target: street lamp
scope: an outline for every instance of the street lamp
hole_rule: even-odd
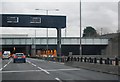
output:
[[[34,44],[35,51],[34,52],[36,56],[36,30],[35,28],[35,33]]]
[[[34,54],[36,57],[36,30],[35,28],[33,37],[31,37],[32,42],[32,46],[31,51],[33,52],[31,52],[33,57]]]
[[[80,55],[82,55],[82,43],[81,45],[82,41],[81,38],[82,40],[81,32],[82,28],[81,19],[81,0],[80,1]]]
[[[102,29],[101,27],[101,37],[102,35],[103,27]]]
[[[59,11],[59,9],[34,9],[37,10],[46,11],[46,15],[50,14],[49,13],[49,11]],[[46,33],[47,37],[47,46],[46,47],[48,52],[48,28],[46,28],[46,31],[47,35]],[[48,56],[48,53],[47,54]]]

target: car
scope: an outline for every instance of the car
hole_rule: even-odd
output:
[[[26,55],[25,57],[24,53],[17,53],[13,55],[13,63],[20,62],[26,63]]]
[[[11,58],[9,57],[11,56],[7,53],[3,53],[2,56],[2,60],[7,59]]]
[[[4,53],[2,55],[2,60],[7,59],[11,58],[10,57],[10,53],[11,55],[10,51],[4,51]]]

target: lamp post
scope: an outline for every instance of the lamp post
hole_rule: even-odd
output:
[[[82,55],[82,43],[81,45],[82,41],[81,38],[82,40],[81,33],[82,26],[81,21],[81,0],[80,1],[80,55]]]
[[[36,30],[35,28],[35,33],[34,44],[35,51],[34,52],[36,56]]]
[[[65,38],[67,35],[67,28],[65,28]]]
[[[46,11],[46,15],[50,14],[49,13],[49,11],[59,11],[59,9],[34,9],[37,10]],[[48,28],[46,28],[47,41],[47,46],[46,47],[47,51],[48,52]],[[47,55],[49,54],[47,53]]]
[[[102,35],[103,27],[102,29],[101,27],[101,37]]]
[[[35,28],[33,37],[31,37],[32,42],[31,55],[32,56],[36,56],[36,30]]]

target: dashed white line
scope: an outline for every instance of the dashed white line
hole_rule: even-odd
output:
[[[4,68],[0,68],[0,72],[2,69]]]
[[[45,73],[50,74],[47,70],[43,70]]]
[[[27,60],[26,61],[31,64],[31,62]]]
[[[34,64],[27,60],[28,63],[31,64],[36,67],[37,65]]]
[[[36,65],[32,63],[32,65],[36,67]]]
[[[60,82],[63,82],[58,78],[56,78],[54,79]]]
[[[59,78],[55,78],[57,80],[61,80]]]
[[[40,67],[37,68],[43,71],[48,74],[50,74],[47,70],[43,69]]]
[[[30,64],[31,64],[36,67],[37,65],[34,64],[29,61],[26,61]]]
[[[38,67],[38,69],[42,70],[42,68]]]
[[[9,64],[7,64],[2,67],[4,68]]]
[[[0,72],[1,71],[8,65],[9,65],[12,60],[11,59],[8,63],[3,66],[3,68],[0,68]]]
[[[39,69],[47,74],[50,74],[48,71],[40,67],[37,67]],[[34,65],[36,64],[30,62],[30,61],[27,60],[27,62],[31,64],[36,67],[36,66],[38,65]]]

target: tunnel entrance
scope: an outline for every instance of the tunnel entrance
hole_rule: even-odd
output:
[[[19,53],[24,53],[26,55],[30,53],[30,46],[27,46],[23,45],[25,46],[21,45],[23,46],[17,45],[12,45],[8,46],[6,45],[2,45],[2,53],[5,51],[10,51],[12,53],[10,54]]]
[[[10,54],[19,53],[24,53],[26,55],[32,55],[32,46],[30,45],[8,45],[10,46],[7,45],[3,45],[2,48],[2,53],[5,51],[9,51],[12,53]],[[104,46],[100,45],[102,46],[98,45],[83,45],[82,48],[82,54],[85,55],[101,55],[102,54],[102,50],[103,50],[107,47],[103,45]],[[54,54],[54,50],[57,50],[57,45],[49,45],[48,50],[46,50],[46,45],[36,45],[36,56],[37,54],[41,54],[45,55],[46,53],[50,53],[46,55],[52,54],[56,55],[58,53],[55,52]],[[61,48],[62,49],[61,56],[68,56],[70,51],[71,52],[72,52],[73,55],[78,55],[79,53],[79,45],[62,45]]]

